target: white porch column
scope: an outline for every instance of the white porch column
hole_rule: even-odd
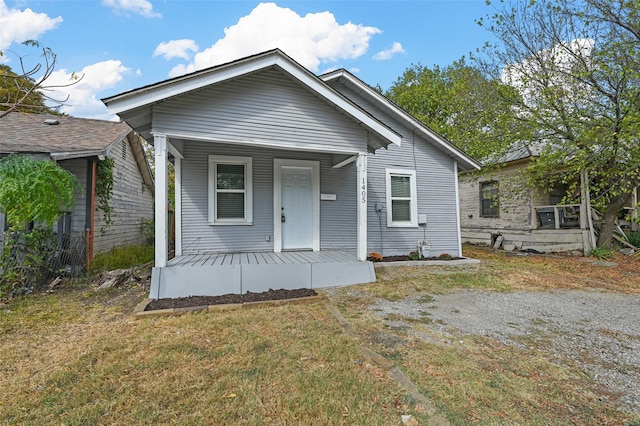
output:
[[[168,158],[167,139],[165,135],[154,135],[155,169],[155,267],[166,267],[168,258]]]
[[[460,209],[460,205],[458,171],[458,166],[457,161],[454,161],[454,170],[453,168],[454,176],[454,183],[456,206],[456,222],[457,232],[458,252],[458,256],[462,258],[462,247],[461,232]]]
[[[182,216],[181,193],[182,172],[181,157],[174,157],[175,177],[175,204],[174,208],[175,220],[175,256],[182,256]]]
[[[357,174],[357,254],[358,260],[363,261],[367,260],[367,209],[368,199],[367,176],[367,153],[359,153],[356,160]]]

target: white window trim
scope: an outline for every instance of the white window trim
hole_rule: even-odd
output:
[[[417,191],[416,174],[416,170],[406,169],[385,169],[386,175],[386,188],[387,222],[387,227],[418,227]],[[410,221],[392,221],[392,208],[391,185],[391,176],[409,176],[411,185],[410,212]]]
[[[208,173],[208,221],[209,225],[253,225],[252,194],[253,185],[252,178],[252,157],[224,156],[209,155],[208,164],[209,168]],[[217,190],[216,185],[216,165],[221,163],[226,164],[241,164],[245,166],[245,212],[244,219],[216,219],[216,194]]]

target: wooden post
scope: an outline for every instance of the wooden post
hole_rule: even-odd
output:
[[[165,135],[154,135],[155,167],[155,182],[156,186],[155,193],[155,267],[166,267],[168,258],[168,213],[167,209],[168,203],[168,160],[167,139]]]
[[[357,254],[358,260],[363,261],[367,260],[367,210],[368,198],[367,175],[367,153],[359,153],[356,160],[357,172]]]
[[[97,163],[98,159],[92,159],[90,169],[90,185],[89,202],[90,206],[89,217],[89,222],[86,231],[86,262],[87,268],[91,265],[94,255],[95,215],[96,207]]]

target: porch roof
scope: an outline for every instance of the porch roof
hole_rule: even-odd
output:
[[[315,75],[278,49],[276,49],[228,63],[212,67],[119,94],[114,96],[102,99],[109,111],[117,115],[148,140],[152,140],[152,116],[153,106],[167,99],[209,86],[231,80],[270,68],[276,68],[285,73],[329,104],[338,109],[371,132],[367,142],[369,151],[385,147],[392,143],[400,145],[402,138],[398,133],[335,90]]]

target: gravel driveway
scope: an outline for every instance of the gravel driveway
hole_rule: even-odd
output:
[[[625,409],[640,413],[640,296],[590,291],[523,292],[503,293],[470,290],[444,295],[434,295],[432,300],[410,298],[394,302],[382,300],[369,307],[375,315],[394,318],[389,325],[410,327],[410,322],[402,323],[398,316],[418,319],[428,315],[435,330],[451,338],[464,334],[489,336],[507,344],[523,346],[521,336],[530,336],[535,341],[549,345],[551,358],[558,363],[578,363],[588,375],[612,391],[621,395],[619,401]],[[431,336],[417,335],[425,339],[434,340]]]

